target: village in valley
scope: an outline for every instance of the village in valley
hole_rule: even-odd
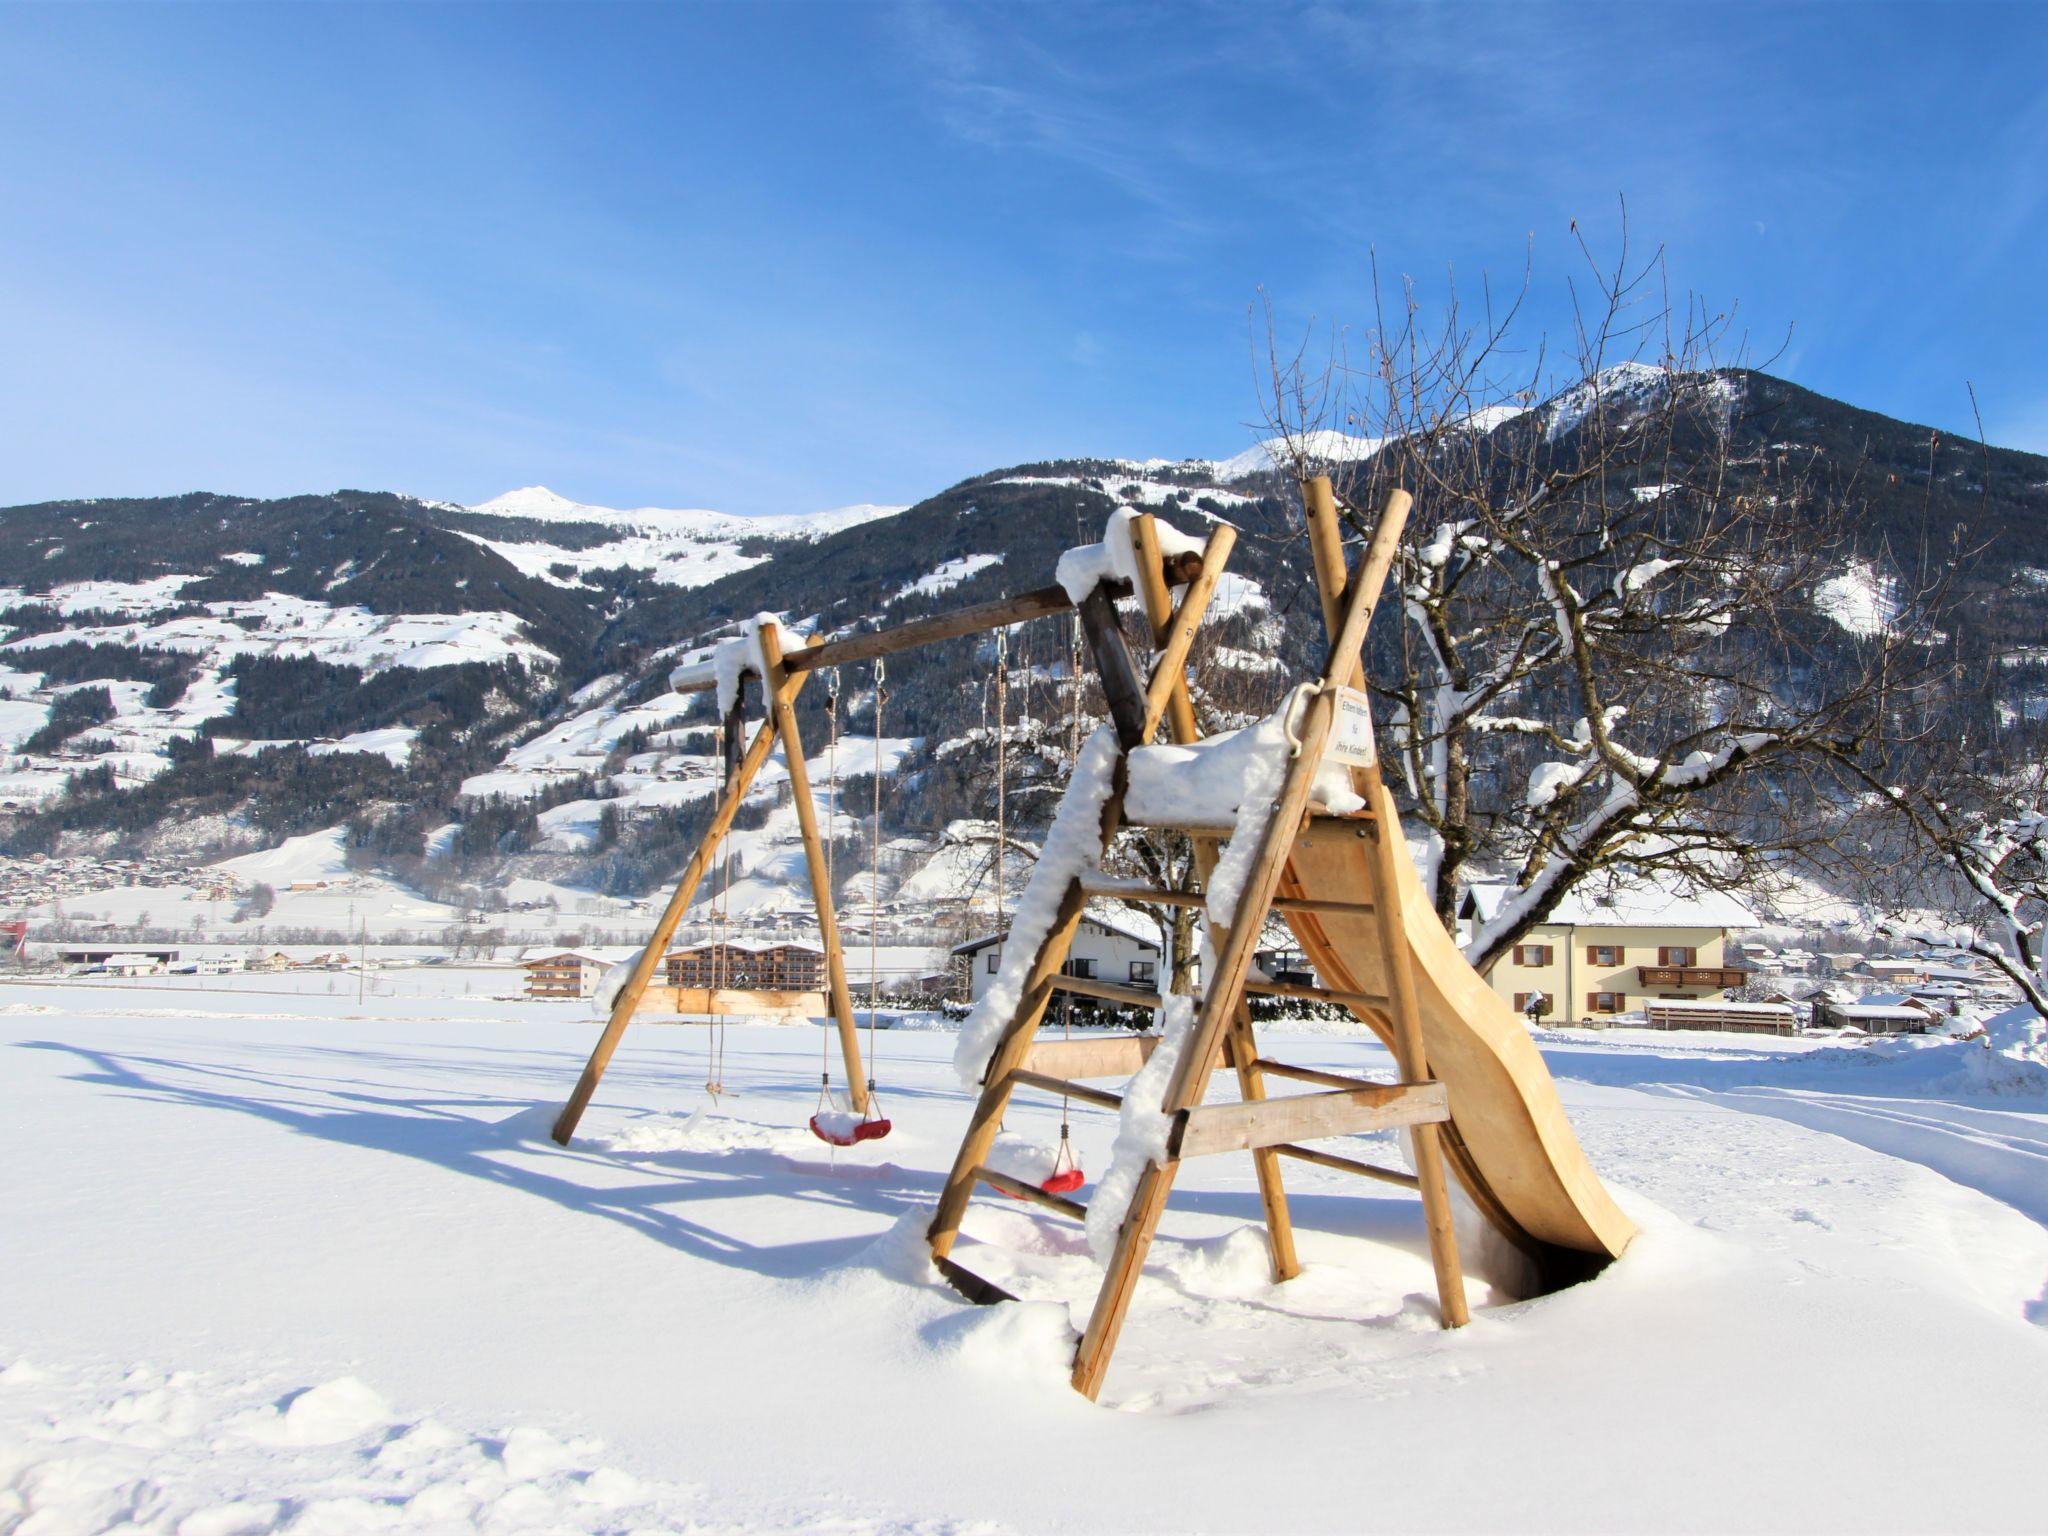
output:
[[[2047,7],[1914,3],[1717,8],[1473,3],[664,5],[52,7],[0,0],[0,274],[0,964],[0,1536],[1292,1536],[1292,1532],[2040,1533],[2048,1498],[2048,324],[2036,272],[2048,232]]]

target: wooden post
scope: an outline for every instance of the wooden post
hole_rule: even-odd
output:
[[[1409,965],[1399,859],[1388,837],[1400,824],[1379,766],[1352,770],[1353,784],[1367,801],[1375,820],[1358,831],[1373,841],[1375,922],[1382,944],[1394,1053],[1404,1081],[1430,1081],[1414,979]],[[1470,1318],[1445,1174],[1442,1130],[1437,1124],[1417,1125],[1411,1133],[1443,1324],[1448,1327],[1463,1326]],[[1302,484],[1312,550],[1331,648],[1328,672],[1347,686],[1363,681],[1362,642],[1348,654],[1341,650],[1336,615],[1348,598],[1334,498],[1327,477],[1317,477]],[[1413,501],[1404,490],[1390,494],[1357,579],[1365,584],[1374,602],[1398,552],[1399,535]]]
[[[1171,689],[1166,698],[1166,721],[1174,742],[1190,745],[1200,737],[1185,674],[1186,645],[1174,651],[1169,637],[1175,635],[1170,594],[1163,574],[1156,524],[1150,513],[1138,517],[1135,528],[1141,580],[1139,594],[1148,616],[1154,647],[1153,688],[1157,690],[1162,668],[1171,667]],[[1269,1257],[1275,1280],[1283,1282],[1301,1273],[1278,1155],[1265,1147],[1252,1153],[1268,1239]],[[1247,1007],[1239,1006],[1225,1040],[1225,1053],[1237,1075],[1241,1097],[1250,1102],[1267,1097],[1263,1072],[1257,1066],[1258,1053],[1254,1027]],[[1206,890],[1219,854],[1214,838],[1191,837],[1197,873]],[[1215,540],[1230,535],[1222,549],[1226,555],[1236,532],[1224,524],[1216,530]]]
[[[1375,918],[1385,958],[1384,970],[1395,1037],[1397,1063],[1403,1082],[1418,1083],[1432,1080],[1421,1029],[1419,1005],[1407,947],[1399,856],[1391,841],[1400,822],[1377,765],[1362,771],[1368,782],[1368,802],[1376,819],[1358,829],[1372,841],[1375,887]],[[1439,1128],[1437,1124],[1418,1124],[1410,1132],[1444,1327],[1461,1327],[1470,1319],[1447,1184]]]
[[[722,736],[724,756],[725,784],[730,787],[739,767],[745,730],[745,709],[746,679],[742,675],[730,710],[724,718]]]
[[[758,635],[768,674],[762,685],[781,740],[825,951],[830,1005],[837,1026],[853,1111],[866,1114],[869,1101],[852,1001],[846,980],[844,954],[822,841],[819,834],[803,747],[793,705],[795,690],[789,683],[778,628],[763,625]]]
[[[1146,691],[1140,681],[1110,595],[1098,584],[1078,606],[1082,626],[1094,658],[1110,715],[1123,750],[1127,752],[1145,743]]]
[[[662,956],[741,803],[776,739],[775,721],[766,718],[729,777],[722,798],[702,842],[686,868],[624,987],[618,994],[604,1028],[576,1086],[552,1127],[553,1140],[567,1146]],[[801,676],[785,683],[792,693],[802,685]]]
[[[1362,644],[1390,559],[1376,563],[1371,553],[1344,594],[1343,621],[1333,641],[1320,690],[1310,700],[1297,734],[1301,744],[1264,829],[1213,975],[1205,977],[1205,1002],[1164,1094],[1163,1107],[1169,1115],[1200,1104],[1225,1032],[1240,1004],[1265,914],[1276,894],[1307,808],[1313,781],[1335,717],[1334,685],[1350,670],[1348,660]],[[1098,1394],[1149,1245],[1177,1172],[1177,1161],[1149,1164],[1140,1181],[1076,1357],[1071,1380],[1074,1387],[1092,1400]],[[1374,549],[1397,542],[1406,502],[1390,508],[1375,536]]]

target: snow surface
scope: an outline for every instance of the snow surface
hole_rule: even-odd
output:
[[[596,524],[615,530],[615,539],[580,549],[544,541],[508,542],[466,532],[462,535],[500,554],[526,574],[561,585],[575,586],[587,571],[626,565],[649,571],[655,580],[688,589],[761,564],[770,556],[754,547],[762,541],[806,541],[900,513],[904,506],[861,504],[798,515],[749,517],[702,509],[644,508],[625,510],[574,502],[544,487],[525,487],[466,509],[477,513],[567,524]]]
[[[1847,632],[1860,638],[1873,638],[1885,632],[1901,612],[1895,584],[1881,574],[1869,560],[1852,558],[1844,570],[1817,583],[1813,596],[1815,609]]]
[[[1002,563],[1004,556],[1000,553],[977,553],[946,561],[927,574],[901,587],[888,601],[892,603],[913,596],[934,596],[959,585],[981,571]]]
[[[967,1115],[941,1033],[884,1033],[879,1075],[897,1130],[887,1141],[835,1152],[808,1136],[820,1042],[805,1029],[732,1028],[720,1108],[704,1108],[704,1033],[648,1026],[629,1033],[571,1150],[544,1135],[595,1034],[581,1004],[510,1005],[454,996],[281,999],[246,990],[0,985],[0,1115],[14,1132],[0,1202],[0,1525],[37,1533],[433,1530],[970,1532],[1317,1531],[1380,1530],[2039,1530],[2048,1490],[2039,1426],[2048,1421],[2048,1097],[1970,1089],[1965,1044],[1890,1050],[1647,1035],[1539,1036],[1588,1153],[1643,1230],[1627,1257],[1590,1285],[1516,1305],[1474,1282],[1472,1326],[1439,1332],[1417,1202],[1406,1192],[1288,1165],[1306,1273],[1269,1284],[1249,1158],[1215,1156],[1185,1168],[1097,1409],[1066,1389],[1066,1359],[1100,1273],[1073,1226],[1008,1200],[977,1200],[958,1256],[1026,1299],[994,1310],[965,1306],[924,1265],[920,1236]],[[1271,1027],[1268,1052],[1326,1069],[1386,1077],[1392,1062],[1369,1038]],[[1103,1167],[1115,1120],[1075,1105],[1076,1152]],[[1018,1103],[1010,1134],[1052,1143],[1058,1106]]]
[[[1323,428],[1291,437],[1278,437],[1262,440],[1237,455],[1214,464],[1215,478],[1228,483],[1272,470],[1292,468],[1298,455],[1313,463],[1348,463],[1369,459],[1384,446],[1386,439],[1354,436]]]

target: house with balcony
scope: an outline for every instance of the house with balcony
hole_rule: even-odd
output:
[[[602,957],[590,951],[540,948],[526,951],[517,964],[526,972],[525,996],[536,999],[577,999],[592,997],[608,964]]]
[[[1748,984],[1750,974],[1730,941],[1731,933],[1756,926],[1756,916],[1735,897],[1712,891],[1671,892],[1642,882],[1615,880],[1596,884],[1567,896],[1551,914],[1485,974],[1490,985],[1519,1012],[1566,1022],[1598,1021],[1609,1016],[1641,1011],[1650,1003],[1719,1000]],[[1508,885],[1474,885],[1459,912],[1467,925],[1488,922],[1514,892]]]

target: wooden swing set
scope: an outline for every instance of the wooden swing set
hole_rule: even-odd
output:
[[[1166,556],[1150,514],[1131,521],[1136,584],[1101,576],[1076,604],[1059,585],[897,627],[783,651],[772,626],[760,628],[760,678],[768,717],[729,769],[713,821],[624,989],[553,1134],[565,1145],[752,780],[778,739],[787,760],[826,951],[834,1015],[855,1110],[871,1115],[833,905],[792,703],[810,672],[1075,609],[1106,703],[1117,751],[1099,825],[1101,852],[1128,826],[1171,827],[1192,839],[1196,874],[1206,888],[1230,837],[1256,836],[1256,848],[1226,929],[1208,928],[1212,960],[1158,1108],[1169,1124],[1165,1152],[1142,1169],[1073,1364],[1072,1386],[1096,1398],[1177,1174],[1186,1159],[1239,1150],[1252,1154],[1275,1281],[1301,1272],[1281,1169],[1283,1159],[1410,1189],[1420,1195],[1443,1327],[1460,1327],[1469,1317],[1445,1168],[1453,1172],[1482,1217],[1522,1253],[1543,1289],[1582,1278],[1622,1251],[1635,1230],[1590,1170],[1525,1027],[1446,936],[1418,883],[1372,743],[1361,650],[1411,505],[1404,491],[1391,494],[1358,567],[1347,570],[1332,489],[1322,477],[1303,483],[1311,549],[1329,646],[1321,677],[1295,691],[1286,725],[1293,749],[1280,789],[1262,815],[1221,825],[1183,817],[1140,821],[1125,810],[1132,758],[1164,727],[1172,744],[1191,748],[1200,737],[1184,669],[1236,538],[1219,522],[1199,552]],[[1116,899],[1206,909],[1206,892],[1143,888],[1094,873],[1100,859],[1069,877],[1053,920],[1035,940],[1013,1011],[994,1037],[974,1108],[927,1233],[935,1268],[970,1301],[995,1304],[1016,1298],[952,1256],[973,1194],[982,1187],[1069,1218],[1086,1219],[1071,1158],[1041,1185],[990,1165],[1007,1104],[1019,1088],[1121,1112],[1126,1097],[1091,1080],[1134,1077],[1163,1042],[1157,1033],[1038,1039],[1055,992],[1146,1010],[1164,1010],[1167,997],[1066,971],[1070,950],[1091,900]],[[1288,1063],[1261,1053],[1248,1006],[1252,995],[1335,1002],[1363,1021],[1391,1050],[1400,1080],[1388,1084]],[[1266,979],[1253,964],[1265,924],[1276,916],[1290,927],[1320,979],[1316,985]],[[1412,1172],[1333,1153],[1310,1142],[1395,1128],[1411,1135]],[[1360,811],[1335,814],[1312,799],[1334,739]],[[1150,672],[1141,677],[1116,614],[1116,599],[1137,596],[1153,640]],[[1214,1074],[1233,1072],[1239,1102],[1205,1104]],[[744,688],[727,719],[728,744],[743,730]],[[1275,1080],[1312,1090],[1273,1096]]]
[[[641,1012],[674,1011],[674,999],[652,984],[670,943],[715,861],[756,778],[779,744],[788,775],[825,957],[828,1008],[837,1034],[852,1115],[836,1116],[829,1105],[829,1072],[822,1074],[820,1111],[811,1128],[824,1139],[840,1144],[876,1139],[890,1126],[874,1109],[874,1082],[865,1069],[834,898],[829,840],[821,836],[794,702],[813,674],[863,662],[875,666],[878,753],[884,657],[1069,611],[1076,607],[1062,586],[1052,586],[829,642],[815,637],[785,652],[780,631],[771,623],[757,628],[758,652],[721,723],[725,775],[709,827],[681,876],[639,957],[613,1000],[599,1039],[551,1130],[554,1141],[568,1146],[630,1022]],[[1082,627],[1091,634],[1118,632],[1114,600],[1131,592],[1126,582],[1101,584],[1080,607]],[[1186,582],[1202,567],[1196,556],[1159,559],[1161,586]],[[676,692],[707,692],[718,685],[709,667],[671,681]],[[747,722],[748,680],[759,683],[764,716],[749,739]],[[869,1026],[872,1059],[876,981],[871,963]],[[879,821],[881,775],[877,758],[875,817]],[[832,716],[836,751],[836,689]]]

